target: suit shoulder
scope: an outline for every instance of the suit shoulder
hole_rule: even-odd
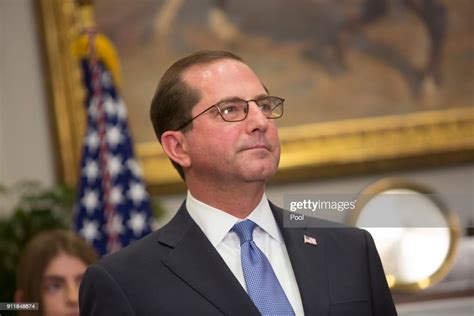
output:
[[[160,245],[158,241],[158,237],[160,232],[157,230],[144,237],[141,239],[134,242],[120,250],[114,253],[106,255],[99,260],[98,264],[106,268],[110,267],[111,268],[130,265],[135,266],[144,260],[148,260],[150,253],[153,253],[155,258],[156,257],[160,258],[163,253]]]

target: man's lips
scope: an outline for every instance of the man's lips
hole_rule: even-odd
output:
[[[254,145],[252,146],[246,147],[243,149],[244,151],[247,150],[262,149],[265,149],[269,151],[270,151],[269,146],[267,146],[263,144],[256,144],[258,145]]]

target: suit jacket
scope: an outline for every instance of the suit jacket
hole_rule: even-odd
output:
[[[167,225],[118,252],[107,256],[88,268],[82,280],[79,294],[81,315],[259,315],[258,310],[226,264],[199,227],[190,216],[183,204],[176,215]],[[330,316],[340,315],[361,316],[386,316],[397,315],[386,281],[381,263],[371,236],[365,230],[333,224],[316,218],[305,228],[283,228],[283,217],[286,211],[269,203],[285,242],[300,292],[305,315]],[[317,245],[304,242],[304,235],[315,237]],[[317,226],[327,228],[313,228]]]

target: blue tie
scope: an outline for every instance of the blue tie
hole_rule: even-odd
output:
[[[247,286],[248,294],[262,315],[295,315],[293,310],[272,268],[270,263],[265,255],[256,245],[252,237],[256,224],[248,219],[239,223],[235,224],[232,230],[239,236],[241,248],[241,260],[245,281]]]

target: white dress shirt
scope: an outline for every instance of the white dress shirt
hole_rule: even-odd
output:
[[[296,315],[304,315],[303,307],[300,294],[285,244],[274,218],[265,194],[264,194],[261,201],[246,219],[249,219],[258,224],[253,233],[253,239],[256,244],[263,252],[268,259]],[[240,250],[240,241],[238,235],[231,230],[234,225],[243,220],[225,212],[212,207],[194,198],[188,190],[186,202],[186,207],[190,215],[198,225],[221,256],[244,289],[247,290],[241,263]]]

